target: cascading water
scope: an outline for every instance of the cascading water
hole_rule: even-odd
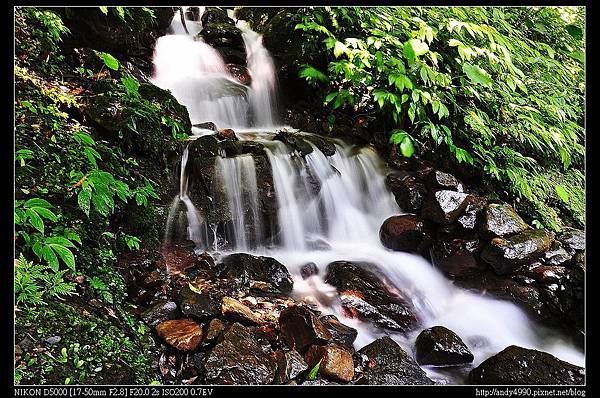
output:
[[[252,80],[251,87],[240,85],[229,74],[217,50],[184,34],[167,35],[159,39],[155,53],[155,84],[171,90],[176,98],[188,108],[193,123],[212,121],[218,126],[257,132],[257,134],[238,134],[239,139],[262,143],[271,169],[277,205],[277,240],[269,245],[261,216],[255,162],[251,154],[217,158],[216,174],[224,186],[226,198],[212,198],[227,201],[232,224],[225,234],[231,251],[245,251],[273,257],[285,265],[294,276],[294,294],[316,304],[323,312],[335,314],[345,323],[360,331],[354,346],[358,349],[385,333],[369,324],[345,316],[333,287],[325,283],[320,274],[304,279],[300,278],[300,267],[312,261],[323,271],[335,260],[362,261],[376,265],[389,281],[411,301],[424,328],[436,325],[446,326],[460,335],[475,355],[474,366],[511,344],[545,351],[574,364],[583,365],[583,354],[555,334],[535,324],[514,304],[457,288],[423,257],[409,253],[389,251],[379,241],[379,228],[387,217],[403,213],[384,184],[386,169],[376,153],[371,147],[355,148],[337,140],[335,154],[326,157],[315,145],[304,158],[285,145],[260,131],[276,129],[275,74],[272,61],[258,34],[242,26],[249,70]],[[217,225],[206,225],[187,195],[187,149],[183,154],[179,198],[187,207],[188,235],[200,249],[225,250],[218,245]],[[391,333],[392,337],[410,353],[419,329],[407,334]],[[442,377],[435,368],[425,368],[432,377]],[[207,229],[212,231],[209,243]]]

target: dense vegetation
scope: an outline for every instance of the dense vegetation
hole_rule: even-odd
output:
[[[584,57],[583,8],[544,7],[522,8],[439,8],[417,7],[340,8],[327,7],[303,9],[288,20],[291,27],[303,31],[302,53],[306,61],[325,51],[326,59],[322,66],[307,64],[300,71],[300,75],[320,89],[326,106],[331,110],[343,109],[355,114],[370,115],[384,121],[385,133],[404,156],[434,152],[441,157],[451,155],[455,163],[468,167],[508,199],[522,203],[518,207],[528,214],[534,222],[558,231],[564,223],[582,226],[584,221]],[[329,123],[336,124],[333,115]]]
[[[148,328],[124,309],[125,283],[116,266],[117,257],[122,253],[157,243],[158,236],[143,238],[142,234],[117,222],[123,213],[138,214],[141,224],[154,224],[155,204],[159,191],[155,179],[169,170],[152,170],[145,167],[146,158],[139,155],[139,141],[163,150],[174,148],[177,138],[185,137],[184,122],[169,112],[171,103],[157,98],[157,94],[120,67],[119,61],[109,53],[88,50],[88,65],[82,66],[68,61],[60,44],[70,33],[57,12],[35,8],[18,8],[15,13],[16,40],[15,73],[16,162],[15,239],[17,258],[15,262],[15,290],[17,342],[23,339],[39,342],[53,335],[63,336],[60,343],[49,348],[26,352],[16,365],[15,382],[31,380],[44,383],[108,382],[115,377],[114,370],[124,366],[131,367],[140,383],[151,382]],[[118,110],[118,118],[112,118],[117,136],[111,137],[89,118],[82,117],[83,109],[91,104]],[[150,22],[154,17],[151,9],[126,10],[118,8],[95,10],[127,25],[142,14]],[[96,312],[88,305],[96,302]]]

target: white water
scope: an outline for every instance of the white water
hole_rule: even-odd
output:
[[[379,227],[387,217],[402,213],[384,183],[386,169],[372,148],[351,148],[338,141],[334,156],[327,157],[316,148],[303,159],[280,142],[272,141],[265,150],[271,165],[278,207],[279,242],[277,246],[263,244],[263,231],[259,211],[254,161],[250,155],[217,159],[217,169],[226,189],[228,206],[233,216],[232,231],[226,238],[236,251],[245,251],[274,257],[284,264],[294,276],[294,295],[317,305],[323,312],[337,315],[343,323],[356,328],[360,332],[354,346],[358,349],[387,332],[355,319],[344,317],[334,288],[324,283],[323,279],[328,263],[338,260],[363,261],[375,264],[391,283],[411,301],[421,322],[421,327],[405,335],[395,334],[390,335],[408,352],[412,352],[415,338],[422,329],[437,325],[446,326],[460,335],[475,355],[474,366],[511,344],[546,351],[564,360],[582,366],[584,362],[583,354],[557,335],[533,322],[513,303],[466,291],[455,286],[421,256],[385,249],[379,241]],[[193,123],[212,121],[219,127],[233,127],[237,132],[276,129],[276,78],[272,62],[258,35],[239,24],[243,29],[252,83],[245,96],[237,94],[220,56],[214,49],[183,34],[166,36],[159,39],[155,55],[155,84],[171,89],[176,98],[187,106]],[[205,236],[206,242],[196,242],[201,249],[208,247],[207,227],[211,229],[212,251],[221,251],[216,226],[206,226],[201,217],[189,217],[195,214],[183,198],[187,198],[187,176],[181,174],[180,198],[188,207],[188,236],[194,240]],[[304,280],[300,277],[300,267],[309,262],[316,263],[321,273]],[[240,139],[268,141],[262,134],[237,134]],[[431,368],[425,368],[431,377],[442,380],[448,377]],[[311,177],[317,179],[321,187],[317,195],[311,188]],[[314,242],[321,242],[321,249],[315,249]],[[453,383],[462,381],[451,377],[447,381]],[[187,150],[182,159],[182,166],[187,160]]]

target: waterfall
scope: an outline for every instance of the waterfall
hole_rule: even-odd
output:
[[[253,247],[258,246],[262,239],[262,224],[259,216],[256,174],[254,161],[251,155],[243,155],[230,158],[217,157],[217,173],[220,181],[226,190],[229,207],[232,219],[232,230],[228,235],[228,240],[233,243],[233,248],[237,251],[246,251]]]
[[[385,183],[386,167],[373,148],[352,146],[335,140],[335,153],[327,157],[317,146],[310,144],[313,151],[303,156],[286,144],[276,140],[264,130],[277,131],[276,75],[271,57],[263,45],[260,35],[239,24],[242,28],[248,68],[252,80],[250,86],[241,85],[230,76],[225,63],[217,50],[177,29],[157,41],[154,58],[155,68],[154,83],[173,92],[178,101],[187,106],[193,123],[214,122],[219,128],[226,127],[254,133],[237,135],[241,141],[264,146],[264,154],[270,166],[276,203],[277,224],[274,232],[264,224],[260,191],[266,189],[258,181],[257,152],[227,156],[224,152],[215,157],[215,180],[224,187],[222,196],[212,199],[227,205],[231,218],[227,228],[207,224],[188,196],[187,148],[182,155],[179,196],[173,201],[172,210],[182,201],[186,209],[189,237],[202,249],[224,252],[244,251],[274,257],[285,265],[294,276],[294,296],[309,299],[323,312],[337,315],[341,321],[360,331],[354,347],[358,349],[385,333],[367,323],[346,317],[332,287],[323,281],[327,264],[335,260],[363,261],[376,265],[390,283],[411,301],[424,328],[441,324],[458,333],[469,345],[475,357],[474,366],[511,344],[545,351],[574,364],[583,365],[583,354],[556,335],[534,323],[515,305],[509,302],[473,293],[455,286],[424,258],[418,255],[387,250],[379,241],[379,228],[387,217],[402,213]],[[391,337],[410,353],[419,330],[404,334],[392,333]],[[313,261],[321,272],[305,280],[300,277],[301,266]],[[425,368],[428,373],[435,375],[435,370]],[[294,132],[300,138],[306,133]]]

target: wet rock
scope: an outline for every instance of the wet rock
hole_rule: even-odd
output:
[[[346,316],[353,317],[366,321],[373,322],[377,327],[404,332],[411,329],[417,325],[418,321],[410,300],[404,297],[400,291],[391,288],[392,284],[385,280],[384,276],[379,274],[375,266],[367,263],[356,263],[344,261],[338,261],[328,264],[325,282],[335,286],[339,294],[341,304]]]
[[[434,170],[428,174],[426,179],[427,185],[430,190],[436,190],[440,189],[445,190],[449,190],[459,192],[464,192],[464,186],[457,178],[450,174],[438,170]]]
[[[573,255],[568,253],[562,246],[559,241],[555,241],[550,249],[544,253],[542,257],[542,261],[546,264],[552,266],[561,265],[566,263],[570,261],[573,257]]]
[[[183,314],[188,316],[191,315],[201,318],[206,317],[211,317],[222,314],[221,313],[219,302],[207,294],[202,294],[194,292],[189,286],[183,286],[180,291],[178,297],[179,306]]]
[[[368,364],[362,375],[357,379],[356,384],[380,385],[430,385],[434,383],[409,355],[394,341],[390,337],[386,336],[376,340],[358,351],[368,358]]]
[[[285,131],[279,131],[273,139],[286,143],[289,146],[297,151],[303,156],[305,156],[309,154],[313,151],[313,147],[305,140],[303,136]]]
[[[275,384],[284,384],[295,378],[303,372],[307,370],[308,366],[302,356],[295,350],[284,352],[276,352],[277,364],[277,370],[275,378]]]
[[[584,231],[571,228],[566,228],[559,234],[558,239],[568,251],[572,252],[585,250],[585,233]]]
[[[416,353],[416,360],[421,365],[431,365],[444,366],[459,365],[473,362],[474,356],[459,336],[452,331],[442,326],[435,326],[421,332],[418,336],[415,343]]]
[[[495,355],[487,359],[470,372],[469,379],[471,384],[528,385],[576,385],[584,383],[585,373],[584,369],[561,360],[547,353],[512,345]]]
[[[521,265],[536,258],[550,248],[554,240],[554,236],[551,232],[541,229],[525,231],[507,238],[494,238],[490,243],[486,245],[482,251],[481,258],[486,262],[492,266],[497,274],[501,275],[510,273]]]
[[[293,281],[291,276],[285,266],[273,258],[261,256],[255,256],[243,253],[236,253],[223,258],[222,263],[222,267],[219,273],[220,278],[239,279],[247,286],[251,288],[254,281],[264,282],[268,284],[266,293],[282,294],[287,295],[292,291],[293,285]],[[261,292],[265,292],[261,288]]]
[[[185,12],[185,18],[192,21],[200,21],[200,11],[199,7],[188,7]]]
[[[204,334],[204,338],[202,342],[202,346],[208,346],[217,340],[217,339],[225,329],[225,325],[219,318],[214,318],[207,324],[206,329]]]
[[[392,216],[385,220],[380,229],[379,233],[382,244],[387,248],[398,251],[408,251],[423,252],[428,248],[431,243],[432,229],[428,222],[415,215],[405,214],[406,215]]]
[[[534,280],[542,284],[560,283],[562,279],[566,277],[569,271],[567,268],[559,266],[546,266],[537,264],[538,265],[529,269],[523,270],[524,271],[519,270],[519,273],[530,277]]]
[[[193,127],[201,129],[210,130],[217,132],[218,130],[216,125],[212,122],[204,122],[202,123],[194,124]]]
[[[226,47],[243,48],[244,45],[240,29],[228,23],[215,22],[204,25],[202,30],[198,35],[203,38],[206,43],[214,47]]]
[[[479,265],[478,254],[483,245],[477,238],[466,236],[461,237],[454,235],[446,237],[438,236],[432,246],[431,255],[432,263],[446,274],[459,274],[464,277],[471,273],[478,274],[484,269]]]
[[[501,237],[525,231],[529,227],[514,210],[510,205],[488,204],[484,210],[482,224],[480,229],[481,235],[488,238],[497,237]]]
[[[152,298],[154,294],[152,291],[148,291],[136,285],[129,285],[127,288],[127,295],[129,300],[136,304],[141,305],[147,304]]]
[[[318,268],[316,264],[312,262],[311,262],[302,266],[300,272],[303,279],[307,279],[311,276],[319,274],[318,273]]]
[[[457,223],[463,228],[467,230],[474,230],[477,226],[478,219],[481,212],[484,208],[486,204],[485,199],[477,196],[472,195],[470,200],[462,215],[458,217]]]
[[[243,85],[250,86],[252,80],[247,68],[241,65],[230,63],[226,65],[228,71],[233,78]]]
[[[319,373],[325,377],[337,381],[348,382],[352,380],[354,376],[354,365],[351,353],[344,348],[340,346],[330,344],[325,346],[314,345],[309,348],[304,357],[309,368],[313,368],[316,364],[320,362],[319,369]]]
[[[155,271],[148,272],[142,275],[138,278],[137,283],[142,287],[146,289],[151,289],[161,285],[163,281],[159,272],[155,270]]]
[[[177,320],[168,320],[161,323],[156,326],[157,333],[166,343],[175,348],[182,351],[192,351],[200,344],[203,335],[201,326],[192,320],[186,319],[181,319]]]
[[[230,63],[240,65],[245,65],[247,61],[246,58],[246,54],[244,49],[228,47],[220,47],[216,50],[218,50],[225,63]]]
[[[389,174],[386,179],[386,183],[388,187],[394,195],[398,206],[404,211],[412,213],[418,213],[421,209],[424,199],[427,194],[427,189],[423,183],[418,181],[414,176],[408,175],[400,176],[402,175]]]
[[[336,148],[333,142],[328,139],[318,135],[314,134],[308,134],[303,137],[314,145],[326,156],[333,156],[336,152]]]
[[[215,135],[205,135],[197,138],[190,142],[188,146],[189,155],[190,159],[201,158],[201,157],[208,158],[213,157],[219,155],[219,143]]]
[[[159,300],[154,304],[150,307],[144,310],[141,315],[141,319],[147,324],[152,327],[154,327],[160,323],[165,321],[179,318],[181,314],[175,302],[171,301],[163,300]]]
[[[423,203],[422,211],[421,213],[424,218],[439,224],[451,224],[456,221],[466,208],[469,202],[470,195],[454,191],[446,190],[439,190],[432,193],[428,194]]]
[[[269,384],[273,382],[277,366],[273,353],[269,347],[261,345],[251,330],[236,322],[223,333],[219,341],[208,353],[204,358],[203,365],[207,384],[243,385],[254,384]]]
[[[213,7],[207,7],[201,17],[201,21],[203,26],[213,23],[224,23],[234,25],[234,21],[230,18],[225,10],[219,8]]]
[[[249,308],[238,301],[230,297],[223,297],[221,310],[224,317],[233,321],[238,321],[244,324],[253,325],[260,324],[260,320],[258,316],[252,312]]]
[[[219,129],[218,134],[217,132],[217,137],[222,140],[229,140],[234,141],[238,139],[233,129]]]
[[[311,380],[303,381],[301,385],[304,386],[315,386],[334,385],[339,385],[339,383],[333,382],[329,380],[322,378],[316,378],[315,380]]]
[[[331,334],[314,313],[305,306],[295,305],[285,309],[280,313],[278,322],[282,334],[289,347],[302,353],[310,346],[314,344],[322,344],[331,340],[333,336]]]
[[[327,330],[331,333],[333,342],[346,347],[352,350],[353,348],[353,344],[357,336],[358,332],[357,330],[341,323],[335,315],[327,315],[320,318],[320,320]]]

